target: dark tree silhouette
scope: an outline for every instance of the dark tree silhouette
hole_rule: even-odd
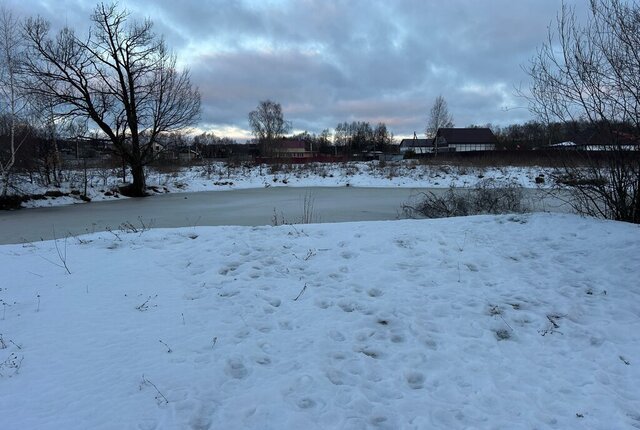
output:
[[[154,159],[154,144],[162,134],[182,129],[194,123],[200,112],[200,96],[198,90],[191,85],[189,71],[179,71],[176,66],[176,58],[167,48],[163,38],[154,33],[152,21],[133,21],[127,11],[118,9],[117,4],[99,4],[91,17],[91,29],[86,37],[80,37],[70,28],[64,28],[54,37],[50,37],[50,24],[41,18],[29,19],[25,25],[28,53],[25,65],[31,79],[29,90],[35,95],[53,100],[56,114],[61,117],[89,119],[110,139],[116,150],[130,166],[133,179],[129,192],[135,196],[144,196],[146,187],[144,167]]]
[[[578,22],[574,9],[564,5],[559,13],[554,31],[550,30],[547,41],[542,45],[527,70],[532,82],[529,97],[531,110],[547,123],[558,121],[566,123],[582,121],[591,125],[605,150],[597,156],[585,151],[586,167],[567,164],[560,179],[574,191],[574,202],[577,209],[585,214],[636,223],[640,223],[640,157],[628,148],[637,147],[640,140],[640,9],[638,1],[608,0],[590,0],[590,17],[583,23]]]

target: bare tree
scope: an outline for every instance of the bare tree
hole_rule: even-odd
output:
[[[363,151],[370,148],[375,150],[375,145],[381,143],[381,139],[390,141],[392,137],[386,128],[386,124],[380,123],[375,130],[368,121],[359,121],[345,122],[347,121],[338,124],[335,128],[335,134],[334,143],[338,146],[342,146],[348,149],[348,151]]]
[[[22,77],[20,65],[24,52],[23,40],[20,35],[20,23],[10,10],[0,6],[0,105],[6,109],[5,114],[8,118],[9,126],[9,139],[7,151],[0,151],[0,166],[1,190],[0,194],[3,198],[7,195],[10,184],[10,175],[16,163],[16,155],[26,138],[24,134],[18,138],[17,131],[21,115],[25,115],[28,104],[27,98],[20,85]]]
[[[275,143],[278,139],[284,136],[291,128],[290,123],[284,120],[282,109],[280,104],[269,100],[260,101],[255,111],[249,112],[249,124],[254,135],[258,140],[260,147],[260,151],[263,156],[267,156],[271,154]]]
[[[550,30],[547,41],[543,44],[527,69],[532,81],[529,98],[531,110],[547,123],[558,121],[566,123],[581,121],[587,122],[612,150],[602,154],[583,154],[587,167],[564,166],[563,181],[574,191],[574,202],[577,209],[585,214],[626,221],[640,223],[640,156],[626,150],[627,145],[638,147],[640,140],[640,6],[636,0],[590,0],[590,12],[586,22],[579,23],[573,8],[563,5],[556,22],[556,30]]]
[[[386,151],[389,145],[391,145],[393,141],[393,133],[389,131],[385,123],[379,122],[373,131],[374,150]]]
[[[430,111],[425,132],[426,138],[434,138],[439,128],[444,128],[453,127],[453,117],[449,112],[447,103],[443,96],[439,95],[436,99]]]
[[[198,90],[191,85],[189,72],[177,70],[175,56],[168,49],[162,37],[155,34],[151,20],[139,21],[131,19],[127,10],[119,10],[116,4],[101,3],[94,10],[91,27],[86,37],[80,37],[70,28],[64,28],[53,38],[49,36],[50,24],[41,18],[29,19],[25,26],[25,36],[29,45],[27,60],[25,66],[31,78],[30,89],[35,96],[52,98],[58,116],[91,120],[112,142],[116,151],[131,168],[133,182],[129,190],[130,195],[144,196],[146,187],[144,167],[154,159],[154,144],[161,135],[182,129],[194,123],[200,112],[200,96]]]
[[[62,132],[70,127],[75,127],[73,118],[56,118],[55,101],[48,97],[39,96],[38,99],[32,100],[33,107],[38,113],[37,118],[33,118],[39,127],[41,136],[47,143],[42,149],[39,159],[39,164],[43,171],[44,181],[47,186],[53,182],[54,185],[59,186],[61,181],[62,160],[59,147],[59,139],[63,133]]]

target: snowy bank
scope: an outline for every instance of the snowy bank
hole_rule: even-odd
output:
[[[151,168],[147,170],[147,183],[151,188],[150,193],[213,191],[273,187],[341,187],[345,186],[364,187],[443,188],[453,187],[472,187],[482,179],[491,179],[514,182],[526,188],[552,185],[536,183],[536,178],[544,175],[548,168],[540,167],[475,167],[419,164],[408,160],[403,162],[385,163],[374,162],[322,163],[303,165],[231,165],[219,162],[198,166],[182,168],[172,172],[162,172]],[[108,170],[89,170],[87,176],[87,195],[93,202],[123,198],[113,189],[122,184],[118,169]],[[65,174],[60,187],[54,189],[69,195],[73,190],[84,192],[84,171],[70,171]],[[78,194],[63,197],[32,200],[25,203],[24,207],[41,207],[83,203]],[[24,194],[43,194],[51,189],[27,181],[26,177],[17,177],[17,189]]]
[[[558,428],[618,429],[640,427],[640,286],[640,228],[635,225],[560,215],[538,214],[405,221],[262,227],[207,227],[93,234],[63,241],[0,246],[0,264],[4,271],[0,296],[3,306],[0,324],[0,427],[10,429],[296,429],[359,428],[424,429],[490,428],[503,429]]]

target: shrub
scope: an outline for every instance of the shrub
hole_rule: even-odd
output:
[[[476,189],[458,189],[450,187],[442,193],[426,192],[420,193],[410,201],[402,205],[402,212],[409,217],[417,217],[437,218],[483,214],[521,213],[525,211],[522,187],[511,182],[502,182],[490,179],[485,179],[477,183]]]
[[[6,196],[0,196],[0,210],[11,210],[20,209],[21,205],[24,200],[24,197],[15,195],[8,195]]]

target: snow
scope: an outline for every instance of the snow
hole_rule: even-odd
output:
[[[266,165],[243,165],[233,166],[220,162],[178,169],[174,172],[162,172],[152,169],[147,169],[147,185],[156,187],[157,193],[212,191],[272,187],[339,187],[343,186],[368,187],[439,188],[458,187],[474,187],[481,179],[492,179],[515,182],[526,188],[539,188],[534,179],[549,169],[542,167],[474,167],[439,165],[425,165],[406,160],[402,162],[389,162],[382,164],[378,162],[320,163],[305,165],[280,166],[278,170]],[[112,200],[123,196],[104,195],[120,183],[117,170],[109,171],[89,170],[87,194],[93,201]],[[25,202],[24,207],[43,207],[82,203],[78,195]],[[57,190],[68,193],[72,190],[84,191],[84,172],[67,172],[65,180]],[[48,188],[28,182],[26,177],[18,179],[17,188],[24,194],[43,194]]]
[[[558,143],[549,145],[549,147],[575,147],[576,145],[574,142],[570,141],[565,141]]]
[[[0,320],[0,427],[4,429],[362,429],[366,428],[421,429],[493,428],[498,429],[640,428],[640,284],[640,230],[637,225],[554,214],[535,214],[401,221],[261,227],[204,227],[95,234],[64,240],[0,246],[2,316]]]

